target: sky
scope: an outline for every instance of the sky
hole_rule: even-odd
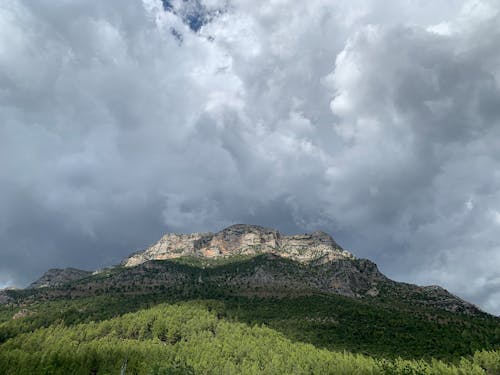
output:
[[[70,266],[90,270],[114,264],[132,252],[146,247],[167,232],[217,231],[236,222],[273,227],[287,234],[324,230],[355,255],[375,261],[383,273],[396,280],[426,285],[436,284],[494,314],[500,314],[500,47],[500,3],[496,0],[312,0],[306,1],[262,0],[2,0],[0,8],[0,286],[25,286],[49,268]]]

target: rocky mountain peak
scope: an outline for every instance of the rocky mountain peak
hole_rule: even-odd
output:
[[[264,253],[271,253],[302,262],[326,262],[335,259],[354,258],[352,254],[342,249],[329,234],[319,231],[288,236],[282,234],[277,230],[256,225],[242,224],[234,224],[216,233],[168,234],[164,235],[159,241],[143,251],[138,252],[125,259],[122,264],[129,267],[138,265],[150,260],[161,260],[189,256],[213,258],[211,257],[225,257],[235,255],[252,255]]]

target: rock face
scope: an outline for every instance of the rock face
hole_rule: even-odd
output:
[[[337,259],[354,259],[353,255],[347,251],[342,249],[333,239],[331,236],[324,232],[318,231],[309,234],[302,234],[283,237],[279,254],[284,257],[287,257],[304,263],[313,261],[317,264],[326,262]]]
[[[51,269],[44,273],[41,278],[32,283],[28,288],[36,288],[51,287],[60,286],[69,282],[78,280],[91,275],[92,272],[71,268],[66,268],[64,269]]]
[[[145,250],[138,252],[123,260],[121,264],[129,268],[151,260],[163,260],[188,256],[212,258],[217,257],[225,257],[235,255],[255,255],[265,253],[272,253],[304,263],[313,262],[322,263],[337,259],[354,259],[353,255],[341,248],[328,233],[320,232],[288,236],[284,236],[277,230],[254,225],[236,224],[224,229],[217,233],[169,234],[164,235],[159,241]]]

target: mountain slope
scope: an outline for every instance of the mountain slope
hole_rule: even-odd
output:
[[[77,269],[73,268],[66,268],[64,269],[51,269],[46,272],[37,280],[31,284],[30,284],[29,288],[36,288],[51,287],[63,285],[72,281],[78,280],[88,276],[92,274],[92,272]]]
[[[124,259],[120,266],[92,273],[72,268],[49,270],[38,280],[30,285],[31,289],[43,289],[36,293],[26,292],[38,298],[48,298],[81,297],[101,293],[121,291],[133,294],[169,288],[194,289],[206,288],[223,289],[225,294],[248,296],[288,296],[309,295],[317,293],[335,294],[357,298],[374,298],[443,309],[451,312],[478,315],[483,314],[477,307],[455,296],[438,286],[424,287],[392,281],[381,273],[376,264],[366,259],[358,259],[338,245],[331,236],[323,232],[285,236],[276,230],[255,225],[237,224],[224,229],[217,233],[167,234],[151,246]],[[0,303],[7,303],[13,298],[8,293],[2,292]]]
[[[414,285],[395,282],[384,276],[373,262],[365,259],[340,259],[324,263],[302,263],[270,253],[251,256],[237,256],[221,258],[184,257],[161,261],[149,261],[133,267],[117,267],[68,281],[55,283],[48,287],[23,291],[40,299],[88,297],[100,293],[123,293],[135,295],[154,291],[175,290],[194,291],[202,289],[221,290],[224,294],[236,296],[276,297],[310,295],[319,293],[340,295],[354,298],[396,301],[400,304],[417,304],[433,308],[438,308],[453,312],[474,315],[484,314],[475,306],[438,287],[421,287]],[[6,298],[12,298],[7,293]]]
[[[29,372],[50,365],[67,372],[71,358],[66,358],[62,368],[54,364],[65,355],[56,348],[34,353],[25,341],[45,345],[50,337],[73,337],[69,342],[80,343],[83,356],[93,356],[94,350],[110,340],[119,351],[96,359],[99,369],[109,368],[101,363],[129,351],[131,358],[146,369],[149,362],[140,362],[154,353],[158,338],[139,336],[152,328],[142,318],[148,308],[164,303],[171,305],[194,303],[201,307],[200,314],[212,313],[219,319],[252,327],[266,325],[268,335],[278,334],[294,343],[300,342],[335,351],[345,350],[385,359],[366,373],[406,373],[390,369],[399,367],[398,356],[410,359],[426,358],[456,361],[477,351],[498,349],[500,344],[500,321],[439,287],[424,287],[396,282],[385,277],[374,263],[366,259],[358,259],[340,247],[330,236],[322,232],[283,237],[278,231],[257,226],[237,225],[209,235],[166,235],[158,243],[125,259],[121,265],[91,273],[74,269],[51,270],[26,290],[0,290],[0,354],[0,369],[15,362],[18,355],[26,356]],[[111,319],[127,327],[132,336],[114,336],[113,331],[91,339],[96,322],[106,322]],[[469,374],[472,368],[480,375],[489,367],[469,364],[467,369],[430,372],[437,374]],[[185,358],[191,369],[200,369],[195,352]],[[498,353],[477,355],[489,362],[498,360]],[[94,362],[84,362],[82,373],[89,373]],[[407,362],[409,368],[426,368],[419,362]],[[170,332],[175,332],[176,323],[167,319]],[[223,359],[228,366],[240,366],[230,358]],[[207,337],[215,334],[209,329],[199,333]],[[128,347],[119,340],[136,340]],[[142,354],[135,351],[139,346],[149,351]],[[130,312],[138,312],[134,316],[122,315]],[[246,337],[241,336],[235,341],[242,342]],[[187,336],[186,346],[191,345]]]
[[[96,322],[68,325],[57,324],[15,337],[0,346],[0,373],[8,375],[47,373],[54,374],[198,374],[286,374],[377,375],[388,374],[478,375],[497,374],[500,368],[497,363],[498,353],[485,351],[477,352],[470,358],[463,358],[459,363],[451,364],[439,361],[405,360],[398,358],[373,358],[363,355],[329,351],[287,338],[284,334],[269,327],[240,323],[220,314],[214,307],[197,301],[172,305],[160,304],[154,307]]]
[[[260,288],[260,292],[270,295],[302,293],[315,290],[327,293],[334,293],[351,297],[378,296],[382,288],[385,295],[390,295],[394,298],[401,298],[454,312],[473,314],[481,313],[478,308],[437,286],[423,287],[391,281],[381,273],[373,262],[365,259],[357,259],[350,253],[339,246],[330,235],[323,232],[286,236],[273,229],[253,225],[237,224],[224,229],[217,233],[167,234],[156,243],[144,250],[133,254],[121,262],[123,266],[131,268],[152,260],[171,260],[189,257],[208,260],[226,259],[238,256],[257,256],[261,254],[268,254],[262,265],[244,273],[238,272],[234,274],[225,270],[218,276],[211,276],[207,281],[214,280],[220,285],[237,288],[243,293],[250,294],[252,289]],[[298,263],[287,263],[286,267],[282,265],[284,258]]]

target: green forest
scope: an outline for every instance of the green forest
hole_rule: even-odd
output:
[[[12,319],[21,307],[12,304],[0,307],[0,374],[118,374],[122,371],[126,374],[416,374],[500,374],[500,326],[497,319],[487,316],[474,317],[419,308],[409,311],[404,306],[390,307],[390,305],[338,296],[317,295],[288,298],[266,298],[229,296],[215,289],[193,290],[187,294],[185,287],[167,292],[136,295],[106,294],[83,298],[40,301],[25,304],[23,317]]]
[[[230,283],[236,276],[249,275],[264,267],[300,280],[302,270],[293,262],[256,257],[250,258],[244,256],[210,261],[188,258],[171,261],[150,262],[146,266],[131,269],[117,267],[58,286],[6,291],[9,301],[0,306],[0,374],[408,374],[475,374],[500,375],[500,319],[485,313],[454,313],[425,304],[427,296],[408,292],[410,286],[394,283],[380,284],[380,295],[355,298],[320,291],[293,289],[275,290],[242,281]]]

